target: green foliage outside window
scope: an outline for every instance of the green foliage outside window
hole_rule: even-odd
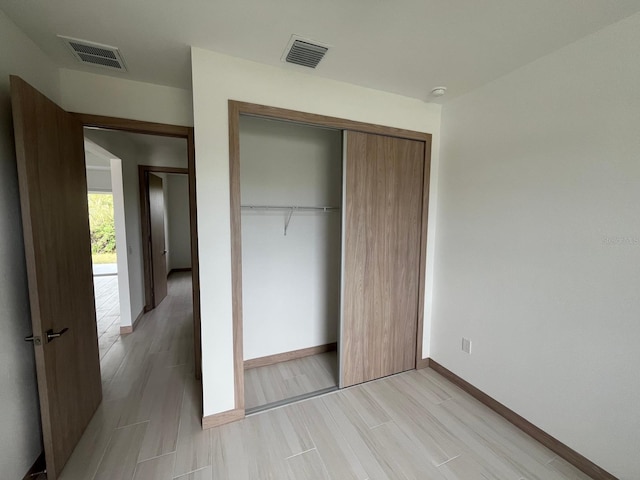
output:
[[[114,214],[113,203],[113,196],[110,194],[88,194],[89,218],[92,254],[112,254],[116,252],[116,244]]]

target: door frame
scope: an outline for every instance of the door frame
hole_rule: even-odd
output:
[[[146,239],[150,238],[150,228],[151,222],[149,192],[149,173],[189,174],[188,168],[154,166],[142,165],[138,165],[139,190],[140,198],[140,214],[142,237],[143,276],[145,295],[145,299],[144,312],[146,313],[156,307],[155,302],[155,286],[153,277],[152,260],[152,252],[150,248],[149,243]]]
[[[187,170],[189,189],[190,228],[191,238],[192,287],[194,338],[195,372],[196,378],[201,379],[201,316],[197,225],[197,209],[196,186],[194,128],[190,127],[134,120],[106,116],[78,113],[72,113],[84,127],[91,127],[135,133],[178,138],[184,138],[187,142]]]
[[[419,287],[416,357],[416,368],[425,368],[428,364],[428,359],[422,358],[425,295],[426,257],[432,134],[378,125],[321,115],[233,100],[228,100],[229,141],[230,195],[232,282],[232,307],[235,409],[231,412],[226,412],[224,421],[229,421],[245,417],[243,338],[242,283],[241,201],[240,182],[240,134],[239,127],[240,115],[245,115],[287,121],[311,126],[332,128],[344,131],[349,130],[421,141],[425,144],[425,154],[423,184],[422,219],[420,243]]]

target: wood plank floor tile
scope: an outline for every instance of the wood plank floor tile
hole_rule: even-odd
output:
[[[111,381],[123,362],[128,350],[123,337],[117,339],[107,353],[101,358],[101,373],[103,384],[107,384]]]
[[[175,454],[171,453],[138,463],[135,471],[134,480],[172,480],[173,476],[172,474],[175,458]]]
[[[138,456],[147,428],[147,422],[122,428],[115,430],[96,473],[94,480],[132,480],[136,468]]]
[[[265,366],[245,370],[245,406],[249,409],[309,393],[336,386],[338,381],[337,372],[337,352],[333,351]]]
[[[547,464],[547,467],[562,479],[571,480],[590,480],[590,477],[577,469],[572,465],[567,462],[563,459],[558,457],[556,457]]]
[[[361,391],[362,387],[356,387],[340,394],[327,395],[322,398],[323,403],[336,423],[340,426],[340,431],[349,444],[351,449],[364,467],[370,480],[385,480],[394,477],[396,470],[396,464],[385,455],[375,454],[379,449],[373,438],[370,428],[360,414],[362,408],[357,403],[352,401],[352,392]]]
[[[290,410],[298,409],[305,420],[309,433],[317,451],[324,464],[330,467],[332,477],[347,480],[362,480],[368,478],[366,471],[342,433],[340,428],[325,406],[321,399],[315,399],[291,406]]]
[[[298,422],[295,411],[283,417],[280,412],[274,411],[274,415],[256,415],[245,420],[246,426],[253,435],[249,440],[245,435],[247,442],[246,452],[249,456],[250,478],[269,479],[287,478],[286,458],[306,449],[308,445],[314,446],[306,433],[306,426]],[[278,428],[282,425],[289,426],[285,429]],[[287,439],[287,435],[294,435]]]
[[[391,421],[391,419],[385,410],[362,385],[357,388],[347,389],[340,393],[339,397],[343,398],[354,405],[358,414],[363,420],[369,428],[372,428]]]
[[[95,474],[112,437],[117,424],[122,404],[120,401],[108,402],[103,401],[97,410],[66,465],[60,475],[60,480],[92,479]]]
[[[408,371],[403,375],[394,377],[394,380],[402,383],[407,390],[411,390],[419,393],[421,397],[435,404],[438,404],[451,398],[451,395],[437,384],[430,378],[419,373],[419,371]]]
[[[438,469],[446,480],[503,480],[499,477],[496,477],[495,474],[476,461],[471,454],[465,453],[439,466]],[[503,477],[504,480],[520,480],[513,476],[507,477]]]
[[[111,275],[107,276],[94,276],[94,293],[96,312],[96,319],[100,357],[102,359],[108,352],[120,336],[120,310],[118,284],[118,279],[117,275]]]
[[[201,428],[201,413],[200,388],[196,379],[188,379],[185,389],[185,393],[180,414],[180,422],[178,435],[175,465],[173,475],[178,476],[210,466],[212,461],[211,436],[209,432]]]
[[[214,480],[213,475],[212,468],[209,466],[204,468],[175,478],[174,480]],[[217,480],[219,479],[214,479]]]
[[[151,408],[148,428],[140,450],[139,461],[176,451],[181,407],[185,388],[185,373],[183,367],[171,367],[163,369],[166,380],[162,391],[157,392],[157,400]]]
[[[256,437],[252,419],[245,419],[244,421],[236,422],[211,429],[212,460],[213,474],[214,479],[253,480],[257,477],[251,475],[256,471],[255,458],[252,454]]]
[[[450,404],[446,404],[446,408],[457,409],[458,418],[463,417],[470,421],[480,425],[483,429],[490,432],[502,441],[507,440],[507,444],[511,446],[518,452],[526,452],[527,455],[534,458],[539,464],[546,464],[556,457],[555,453],[550,450],[541,444],[490,409],[469,396],[465,395],[457,398]]]
[[[291,480],[299,480],[303,479],[308,480],[332,480],[332,478],[329,474],[325,465],[324,464],[317,451],[314,449],[287,459],[287,463],[289,470],[289,474],[288,478]],[[337,479],[338,477],[333,477]]]
[[[393,471],[391,479],[422,480],[426,478],[430,480],[440,480],[444,478],[432,463],[430,459],[425,456],[421,448],[415,443],[414,439],[408,436],[393,421],[371,429],[372,447],[376,456],[385,460],[385,462]]]
[[[352,480],[587,480],[586,476],[435,372],[428,369],[407,372],[250,416],[243,420],[205,431],[201,429],[201,401],[198,385],[194,378],[189,274],[170,276],[168,296],[157,309],[143,316],[135,332],[117,340],[102,358],[104,394],[105,399],[61,475],[60,480],[168,480],[312,480],[317,479]],[[289,393],[313,384],[316,375],[299,364],[275,366],[268,375],[256,375],[260,390],[254,397]],[[332,367],[321,358],[310,358],[313,372],[323,379]],[[100,326],[106,332],[110,325],[106,319]],[[100,301],[108,302],[106,293]]]
[[[416,371],[417,374],[423,376],[442,390],[452,398],[459,398],[457,397],[468,395],[468,394],[457,386],[447,380],[439,374],[433,370],[429,368],[425,368]]]
[[[404,392],[398,385],[393,383],[395,379],[391,378],[386,381],[372,382],[363,386],[380,404],[384,406],[389,416],[393,421],[405,434],[422,447],[425,457],[429,459],[433,465],[438,465],[461,454],[463,450],[461,444],[449,430],[430,412]]]
[[[279,408],[256,415],[253,419],[256,423],[269,448],[276,450],[283,459],[309,450],[315,447],[314,443],[309,432],[304,414],[299,409]]]
[[[475,438],[483,442],[500,461],[504,465],[516,472],[522,477],[531,480],[537,479],[542,480],[550,480],[559,478],[554,472],[550,472],[546,465],[549,460],[548,455],[549,451],[501,418],[491,422],[487,422],[487,417],[473,412],[477,406],[462,406],[468,401],[463,399],[453,399],[442,404],[442,408],[472,430]],[[493,457],[489,455],[481,455],[483,459]]]
[[[485,435],[479,435],[473,428],[473,424],[468,424],[452,415],[443,407],[449,403],[448,401],[438,405],[425,405],[429,412],[436,417],[461,444],[463,448],[463,455],[471,453],[482,466],[491,473],[490,478],[498,480],[509,480],[513,479],[520,480],[521,474],[514,468],[510,464],[508,460],[502,457],[500,442],[494,445],[493,438]]]
[[[104,390],[104,398],[110,400],[127,398],[134,388],[140,388],[140,382],[143,373],[148,366],[147,360],[149,349],[149,344],[145,340],[138,337],[135,341],[130,343],[126,356],[111,381]]]
[[[124,406],[118,424],[119,427],[125,426],[150,420],[151,413],[159,394],[161,394],[165,386],[167,373],[162,360],[148,353],[138,373],[138,377],[136,381],[132,381],[128,393],[123,402]]]
[[[193,364],[194,359],[193,350],[193,319],[190,307],[188,310],[184,309],[178,313],[178,321],[174,331],[172,341],[167,352],[167,362],[168,366],[175,366]]]

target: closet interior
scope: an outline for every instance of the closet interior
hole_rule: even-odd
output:
[[[245,410],[251,413],[336,389],[339,381],[338,348],[340,333],[342,257],[343,151],[341,130],[307,125],[241,114],[239,121],[239,160],[241,220],[242,299],[243,344]]]

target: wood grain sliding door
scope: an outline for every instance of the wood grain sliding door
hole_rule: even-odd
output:
[[[422,226],[424,155],[425,142],[373,134],[348,131],[346,135],[346,181],[344,249],[342,344],[341,349],[341,388],[415,368],[419,294],[420,254]]]
[[[102,390],[95,313],[82,124],[74,116],[66,112],[18,77],[11,76],[10,82],[24,240],[32,324],[32,340],[34,345],[42,430],[48,480],[56,480],[101,401]]]

